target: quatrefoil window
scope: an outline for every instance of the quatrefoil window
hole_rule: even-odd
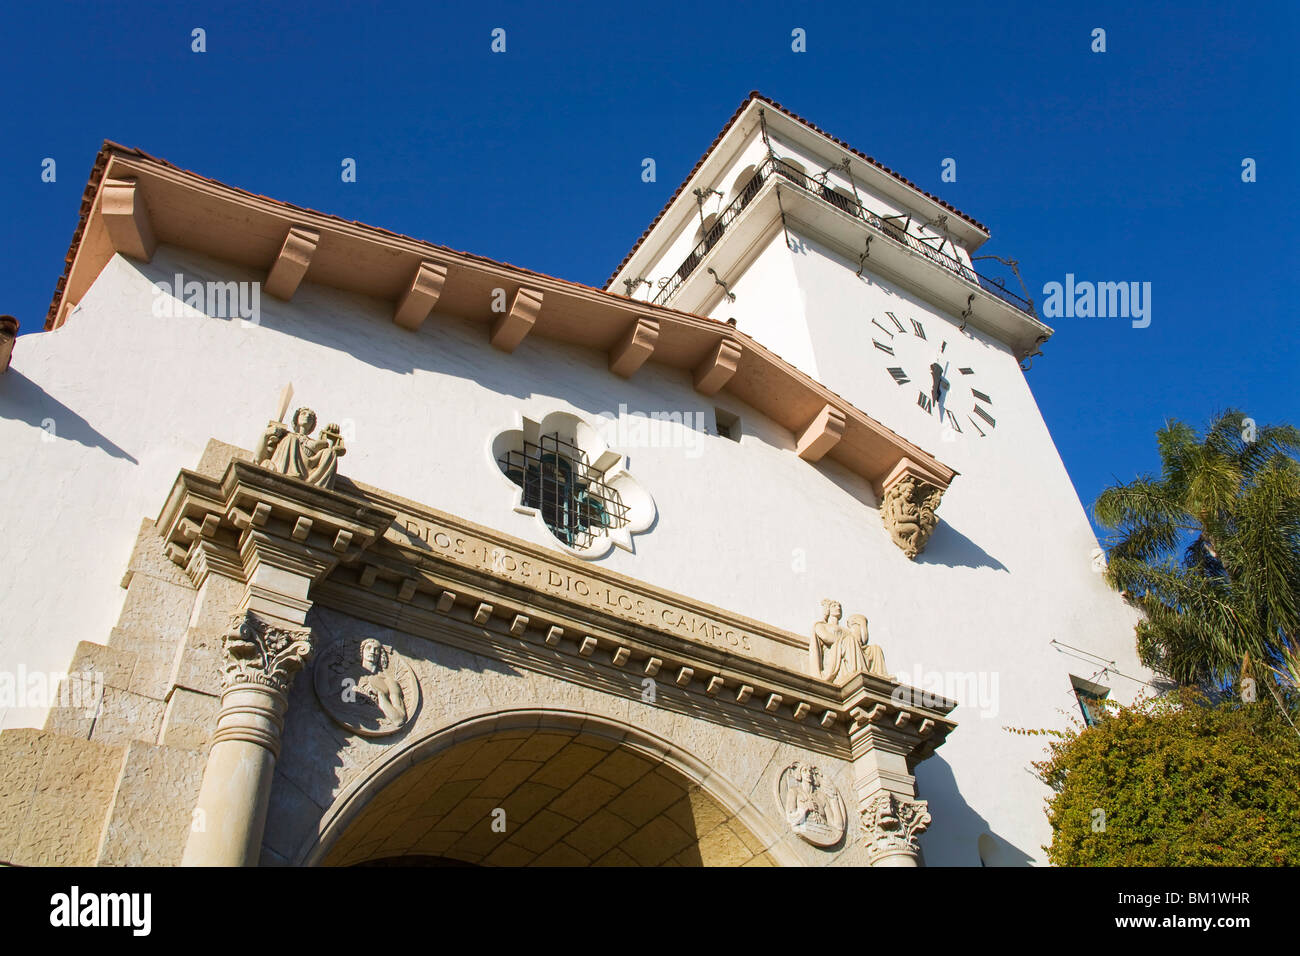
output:
[[[576,416],[556,412],[539,422],[524,418],[519,428],[500,433],[492,443],[491,454],[499,470],[514,486],[516,512],[534,515],[564,548],[586,559],[602,557],[614,545],[633,551],[631,536],[648,528],[655,516],[654,501],[626,469],[623,456],[607,447],[598,430]]]

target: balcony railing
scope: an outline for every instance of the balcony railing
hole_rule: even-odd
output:
[[[1035,314],[1032,303],[1007,289],[1001,281],[983,275],[961,261],[907,232],[902,225],[869,210],[853,197],[836,191],[827,184],[807,175],[797,167],[776,157],[769,157],[757,169],[743,189],[721,213],[675,272],[659,281],[659,290],[652,300],[654,304],[665,304],[692,273],[740,214],[758,193],[765,182],[775,175],[880,231],[886,237],[919,253],[938,265],[1031,316]]]

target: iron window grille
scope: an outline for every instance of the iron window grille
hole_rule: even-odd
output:
[[[617,490],[605,483],[603,474],[590,466],[587,456],[580,447],[554,434],[541,436],[538,444],[524,440],[523,450],[510,450],[497,459],[505,475],[523,490],[523,505],[539,510],[545,524],[555,537],[570,547],[584,549],[609,530],[628,524],[628,510]]]

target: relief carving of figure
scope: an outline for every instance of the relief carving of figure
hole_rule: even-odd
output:
[[[419,685],[409,665],[395,652],[373,637],[358,642],[348,640],[334,644],[324,653],[316,668],[314,683],[318,697],[326,711],[343,726],[363,736],[382,736],[396,732],[409,722],[419,702]]]
[[[367,698],[381,710],[386,720],[399,725],[405,722],[407,715],[404,693],[399,683],[389,671],[389,655],[378,640],[371,638],[362,642],[360,649],[363,675],[357,683],[357,694]]]
[[[810,674],[840,685],[859,673],[868,673],[888,678],[882,648],[869,643],[867,618],[862,615],[851,615],[847,621],[847,626],[839,623],[842,615],[842,605],[837,601],[828,599],[822,601],[823,619],[814,625],[812,642],[810,646]]]
[[[303,407],[295,411],[292,421],[292,431],[279,421],[270,421],[264,434],[259,463],[264,467],[327,489],[332,488],[337,475],[338,459],[346,453],[340,428],[337,424],[328,424],[314,439],[310,434],[316,427],[317,417],[311,409]]]
[[[810,843],[819,846],[833,846],[844,836],[846,823],[846,810],[842,799],[834,786],[824,781],[820,768],[801,761],[796,761],[787,767],[777,779],[777,799],[792,829]]]
[[[935,513],[943,494],[942,490],[908,475],[884,492],[880,508],[882,520],[895,544],[902,549],[909,559],[914,559],[925,547],[939,520]]]

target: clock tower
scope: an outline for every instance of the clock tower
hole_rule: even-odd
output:
[[[968,807],[946,807],[923,842],[931,862],[971,862],[952,848],[980,843],[981,861],[990,865],[1036,860],[1047,835],[1041,825],[1041,794],[1011,796],[1040,753],[1005,728],[1057,726],[1067,713],[1079,717],[1078,687],[1098,683],[1115,699],[1132,699],[1151,677],[1135,660],[1133,610],[1102,581],[1098,544],[1024,374],[1053,331],[1038,318],[1031,300],[977,270],[973,257],[990,235],[986,226],[777,103],[755,93],[749,97],[610,279],[607,290],[729,322],[958,473],[942,496],[938,525],[910,564],[865,550],[854,571],[872,606],[871,631],[888,628],[890,665],[915,686],[931,686],[960,701],[962,744],[916,770],[922,790],[929,775],[951,772]],[[887,487],[869,505],[879,508],[887,526],[893,505]],[[718,421],[727,428],[744,411],[720,403]],[[1040,837],[1027,839],[1012,815],[1033,820]]]

